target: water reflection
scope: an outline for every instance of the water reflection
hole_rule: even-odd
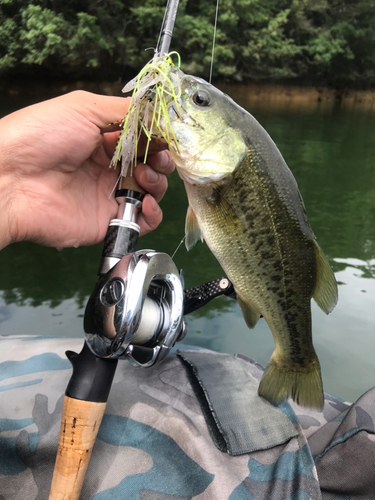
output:
[[[258,102],[246,100],[244,94],[244,103],[268,131],[279,147],[298,182],[310,221],[319,242],[334,268],[339,285],[339,302],[333,313],[327,317],[313,302],[313,331],[315,343],[322,366],[325,389],[348,400],[354,400],[367,389],[374,385],[375,321],[373,312],[375,296],[375,128],[374,113],[361,108],[318,105],[314,107],[274,104],[266,107]],[[94,285],[102,246],[59,251],[23,242],[4,249],[0,254],[0,335],[30,334],[82,336],[82,316],[85,303]],[[199,345],[223,352],[239,352],[266,364],[274,348],[272,336],[264,320],[260,320],[255,330],[248,330],[243,320],[237,302],[222,297],[188,318],[189,330],[186,343]],[[141,239],[138,248],[152,248],[172,254],[183,236],[187,202],[182,183],[176,174],[170,178],[170,188],[162,203],[164,220],[158,231]],[[222,275],[222,270],[205,245],[198,243],[189,254],[182,246],[174,258],[177,266],[184,269],[186,286],[194,286]]]

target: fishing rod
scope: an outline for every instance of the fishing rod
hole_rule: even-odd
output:
[[[130,175],[121,179],[120,187],[115,195],[118,206],[117,218],[110,220],[103,247],[97,282],[87,304],[84,316],[85,343],[80,354],[68,350],[66,354],[72,365],[73,372],[65,393],[58,447],[49,500],[75,500],[79,498],[88,464],[104,412],[119,359],[130,359],[139,366],[150,367],[164,359],[172,347],[186,335],[185,315],[201,307],[214,298],[224,294],[234,297],[234,288],[226,277],[184,291],[182,274],[168,255],[150,250],[136,250],[139,233],[138,217],[142,209],[142,202],[146,193]],[[167,5],[156,51],[157,56],[163,56],[169,51],[179,0],[169,0]]]

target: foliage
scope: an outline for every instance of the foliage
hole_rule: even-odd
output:
[[[369,87],[375,85],[375,3],[371,0],[220,0],[214,59],[214,74],[216,78],[235,81],[264,80],[292,80],[320,84]],[[125,73],[133,76],[153,55],[145,50],[155,47],[164,13],[166,0],[145,0],[141,3],[131,0],[55,0],[0,0],[0,70],[1,74],[44,75],[77,78],[119,78]],[[172,47],[181,53],[184,71],[209,78],[216,4],[215,0],[181,0],[177,18]]]
[[[123,50],[117,50],[117,46],[124,47],[125,42],[123,26],[118,29],[117,16],[125,9],[121,2],[108,2],[107,9],[103,2],[90,2],[64,3],[39,0],[31,4],[25,0],[0,0],[0,72],[14,70],[18,72],[30,74],[30,70],[37,73],[41,71],[53,75],[92,76],[94,67],[99,72],[109,72],[112,63],[116,63],[114,56],[119,58],[124,57]]]

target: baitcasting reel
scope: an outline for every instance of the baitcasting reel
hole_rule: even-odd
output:
[[[87,343],[96,356],[107,358],[130,358],[143,367],[151,366],[160,361],[165,357],[176,342],[182,340],[186,333],[186,324],[183,318],[183,287],[180,276],[174,263],[168,255],[150,250],[142,250],[123,256],[116,265],[100,278],[88,302],[85,313],[84,324]]]

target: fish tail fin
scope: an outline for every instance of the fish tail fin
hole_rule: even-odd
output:
[[[321,411],[324,405],[324,399],[323,388],[318,358],[314,352],[310,362],[306,367],[294,367],[273,354],[263,376],[259,386],[258,394],[267,400],[272,404],[277,405],[290,397],[298,404],[302,406]]]

